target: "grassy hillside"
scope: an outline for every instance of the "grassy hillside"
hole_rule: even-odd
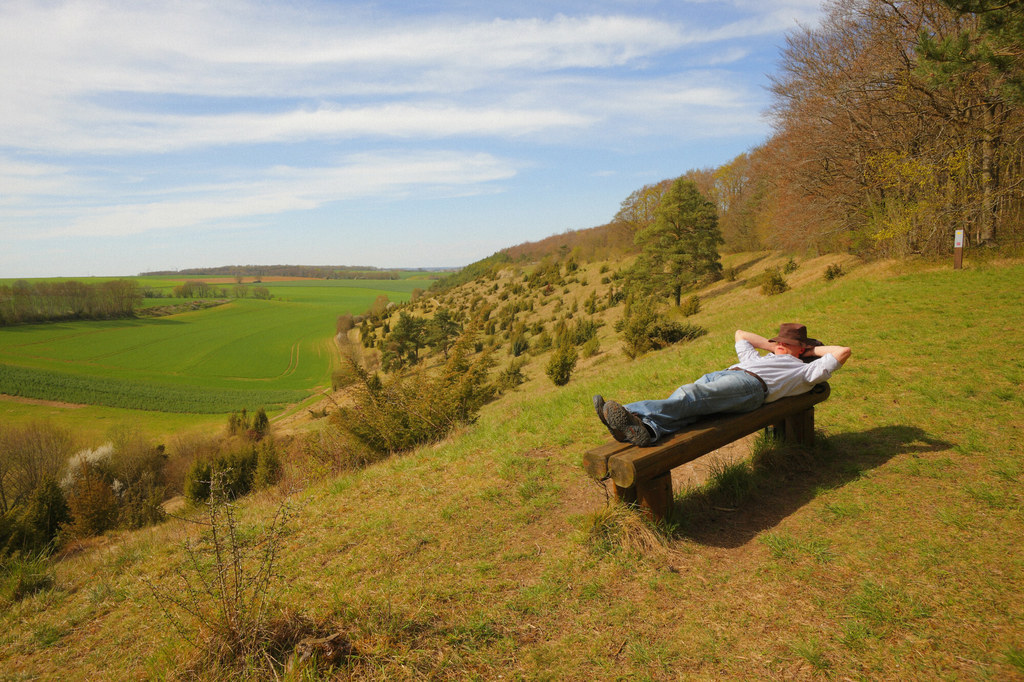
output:
[[[703,294],[703,311],[693,318],[709,335],[628,362],[607,325],[601,329],[602,352],[580,365],[567,387],[555,388],[535,363],[526,369],[532,380],[484,409],[477,423],[439,443],[338,478],[312,484],[288,499],[294,513],[281,540],[279,572],[270,592],[281,604],[344,632],[356,651],[340,675],[369,679],[724,679],[1024,679],[1024,504],[1022,451],[1024,352],[1021,348],[1024,264],[977,265],[961,272],[904,264],[847,265],[850,274],[828,283],[821,274],[834,258],[802,262],[784,295],[765,297],[742,282],[719,282]],[[580,463],[585,450],[610,439],[589,406],[593,392],[624,401],[667,394],[680,383],[731,362],[734,328],[772,334],[780,321],[803,321],[816,338],[853,347],[855,357],[832,379],[833,396],[816,411],[822,443],[815,453],[791,453],[745,481],[754,487],[730,498],[724,490],[679,490],[676,521],[664,544],[631,551],[616,536],[592,538],[607,514],[605,489],[586,478]],[[191,648],[162,616],[157,597],[181,588],[173,570],[187,570],[182,542],[198,536],[195,525],[173,520],[158,527],[104,537],[60,560],[53,586],[8,606],[0,617],[0,668],[10,680],[65,675],[117,679],[168,676],[193,656]],[[285,492],[276,490],[238,504],[243,530],[265,527]],[[742,254],[727,262],[750,275],[778,257]],[[578,281],[559,296],[564,301],[586,295]]]

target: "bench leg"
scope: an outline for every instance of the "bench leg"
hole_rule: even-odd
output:
[[[785,418],[785,424],[786,438],[792,442],[800,444],[808,447],[812,447],[814,443],[814,409],[810,408],[795,415]]]
[[[612,483],[614,490],[614,495],[617,501],[626,504],[635,504],[637,501],[637,490],[635,487],[625,488],[619,486]]]
[[[637,500],[641,507],[655,520],[664,520],[671,514],[673,503],[673,495],[671,473],[667,472],[653,479],[637,484],[636,488]]]
[[[814,443],[814,408],[812,407],[799,413],[786,417],[783,421],[773,425],[774,434],[787,442],[812,447]]]

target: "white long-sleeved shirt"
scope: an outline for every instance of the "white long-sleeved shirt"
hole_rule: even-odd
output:
[[[740,368],[754,373],[764,381],[768,389],[767,403],[786,397],[807,392],[815,385],[827,381],[841,365],[832,354],[827,354],[815,361],[808,363],[794,356],[771,354],[761,356],[753,345],[743,339],[734,344],[739,362],[729,368]]]

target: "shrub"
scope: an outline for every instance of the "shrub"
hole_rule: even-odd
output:
[[[724,279],[729,282],[733,282],[736,281],[738,274],[737,267],[729,267],[722,270],[724,271],[722,273]]]
[[[47,479],[42,485],[35,489],[27,505],[18,512],[13,512],[0,516],[0,556],[29,553],[45,552],[53,546],[61,529],[73,520],[65,496],[59,485],[52,479]]]
[[[248,433],[250,440],[259,441],[268,435],[270,428],[269,420],[264,408],[261,407],[257,412],[253,420],[252,426]]]
[[[795,260],[791,257],[783,267],[783,274],[790,274],[796,271],[799,267]]]
[[[824,278],[826,282],[835,280],[845,274],[843,267],[839,264],[832,264],[827,267],[824,273]]]
[[[228,431],[230,435],[234,436],[246,434],[252,425],[246,409],[244,408],[239,412],[232,412],[228,418]]]
[[[578,354],[575,347],[570,342],[562,342],[552,355],[546,367],[546,373],[556,386],[562,386],[567,384],[575,367],[578,358]]]
[[[0,514],[8,513],[29,503],[38,488],[50,479],[61,480],[66,463],[74,451],[72,438],[69,431],[48,423],[33,423],[22,427],[0,424]]]
[[[327,634],[309,619],[293,611],[287,611],[273,598],[273,582],[278,573],[275,569],[290,511],[283,502],[266,525],[251,530],[240,528],[227,487],[219,476],[215,476],[206,509],[206,518],[194,520],[207,529],[195,540],[185,541],[182,563],[174,568],[173,584],[158,586],[146,581],[157,604],[175,629],[193,648],[197,657],[184,668],[185,676],[191,678],[211,676],[218,678],[279,679],[282,673],[282,662],[289,658],[298,642],[307,637]]]
[[[98,466],[90,462],[84,462],[77,471],[69,491],[67,500],[73,520],[69,530],[74,537],[82,538],[101,534],[115,526],[118,519],[118,501],[111,483]]]
[[[544,330],[535,338],[532,346],[531,353],[534,355],[538,355],[548,350],[552,347],[553,343],[552,337],[548,331]]]
[[[657,345],[662,346],[695,339],[706,334],[707,330],[701,326],[688,323],[682,323],[660,319],[653,326],[651,331],[652,339]]]
[[[600,341],[595,335],[582,346],[582,354],[584,358],[589,358],[597,355],[600,351]]]
[[[512,361],[509,366],[500,373],[496,382],[497,391],[504,392],[510,390],[524,383],[527,379],[522,371],[525,361],[523,358]]]
[[[685,317],[689,317],[700,312],[701,308],[700,297],[695,294],[685,299],[680,306],[680,311]]]
[[[591,339],[595,337],[599,326],[597,322],[592,319],[578,319],[571,329],[571,340],[573,344],[579,346],[584,344]]]
[[[248,446],[239,450],[220,454],[211,459],[201,459],[194,461],[186,474],[184,488],[184,496],[189,503],[196,504],[209,501],[211,493],[211,481],[219,480],[225,494],[232,499],[248,493],[252,490],[259,454],[254,446]]]
[[[523,332],[517,332],[511,337],[509,353],[515,357],[518,357],[529,350],[529,342]]]
[[[345,432],[335,427],[321,429],[306,436],[301,443],[302,456],[316,469],[315,474],[324,475],[362,468],[380,457],[365,448],[357,448],[352,446]]]
[[[780,294],[786,291],[790,288],[783,275],[778,268],[768,268],[763,273],[761,279],[761,292],[765,295],[773,295]]]
[[[386,384],[381,382],[353,363],[353,371],[361,378],[354,386],[353,396],[356,405],[338,410],[332,414],[331,424],[351,436],[356,443],[378,455],[405,450],[443,438],[458,424],[472,422],[480,408],[495,396],[495,388],[487,379],[487,372],[493,364],[489,354],[479,355],[473,363],[469,361],[469,349],[474,341],[472,332],[463,335],[453,348],[448,361],[440,371],[433,372],[423,368],[414,368],[395,375]]]
[[[268,438],[262,441],[257,451],[257,461],[254,476],[255,487],[259,489],[268,487],[278,482],[282,476],[283,470],[282,464],[277,451],[277,447],[273,439]]]
[[[667,345],[697,338],[707,333],[706,329],[697,325],[669,321],[657,312],[656,305],[652,298],[630,305],[627,316],[622,320],[621,329],[625,345],[624,350],[628,357],[635,358],[648,351],[661,348]]]

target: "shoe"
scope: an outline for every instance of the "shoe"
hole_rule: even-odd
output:
[[[596,413],[602,424],[606,426],[615,440],[619,442],[630,442],[624,433],[616,429],[612,429],[609,425],[604,412],[606,402],[601,395],[594,395],[592,400]]]
[[[617,430],[625,438],[624,442],[628,442],[641,447],[652,445],[654,439],[651,433],[641,419],[616,402],[612,401],[606,401],[603,407],[604,421],[614,436]]]

